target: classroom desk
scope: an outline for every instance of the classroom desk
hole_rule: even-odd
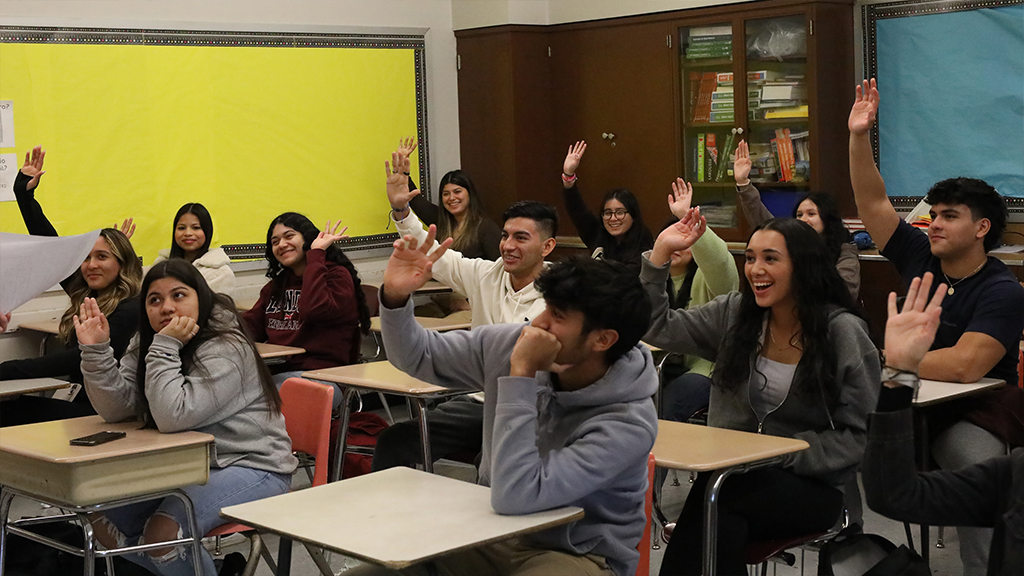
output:
[[[307,351],[300,347],[295,347],[265,343],[256,343],[257,350],[261,358],[265,360],[277,359],[305,353]]]
[[[717,509],[718,495],[725,478],[731,474],[776,464],[784,455],[809,448],[807,441],[663,420],[659,420],[657,437],[652,451],[658,466],[694,472],[711,472],[705,496],[705,534],[703,550],[703,576],[712,576],[716,575],[717,525]]]
[[[466,330],[471,328],[472,324],[462,320],[456,321],[445,318],[427,317],[420,317],[418,316],[414,318],[423,328],[440,332],[444,332],[454,330]],[[371,317],[371,331],[381,333],[381,321],[379,316]]]
[[[30,379],[24,379],[0,381],[0,399],[5,399],[25,394],[55,390],[65,388],[71,386],[70,382],[65,381],[52,378],[34,378]]]
[[[498,515],[490,505],[490,488],[404,467],[398,467],[316,487],[221,509],[223,517],[282,536],[282,544],[288,540],[298,540],[393,569],[400,569],[446,554],[508,539],[576,521],[583,517],[583,509],[576,507],[567,507],[524,515]],[[280,558],[278,575],[287,575],[290,567],[287,558]]]
[[[413,295],[427,295],[454,292],[451,288],[437,280],[431,279],[426,282],[422,287],[414,291]],[[379,290],[381,283],[379,282],[366,282],[364,285],[376,287]]]
[[[409,398],[413,403],[419,417],[424,465],[426,472],[432,472],[432,460],[430,450],[426,403],[429,400],[464,394],[467,390],[455,390],[430,384],[412,377],[396,368],[389,361],[377,361],[303,372],[303,378],[333,382],[344,387],[341,421],[338,431],[338,438],[333,468],[330,472],[330,481],[340,480],[342,464],[347,450],[346,442],[352,396],[359,390],[366,390],[400,395]]]
[[[60,331],[59,328],[60,324],[58,320],[46,320],[48,321],[28,322],[19,323],[18,328],[30,330],[42,333],[46,335],[40,343],[40,347],[39,356],[45,355],[47,342],[50,336],[59,335]]]
[[[972,396],[990,390],[1000,388],[1006,385],[1005,381],[999,379],[984,378],[975,383],[958,383],[921,379],[919,388],[914,399],[916,435],[918,446],[918,465],[920,470],[928,470],[930,461],[930,436],[927,413],[928,408],[947,402]],[[929,525],[920,524],[921,555],[926,563],[929,559]],[[912,547],[911,532],[909,523],[904,523],[909,545]]]
[[[196,432],[164,434],[152,429],[140,430],[139,422],[105,423],[99,415],[5,428],[0,436],[0,564],[6,551],[6,534],[13,533],[47,544],[44,539],[20,527],[57,520],[76,519],[88,526],[88,513],[164,496],[179,497],[193,519],[192,538],[176,540],[172,543],[193,545],[194,569],[199,572],[199,549],[202,534],[196,534],[191,501],[179,489],[183,486],[206,483],[209,472],[209,446],[213,441],[212,435]],[[9,521],[10,506],[15,495],[51,504],[71,512],[67,515],[15,521]],[[70,446],[69,440],[106,430],[123,431],[128,435],[124,438],[96,446]],[[84,549],[73,553],[86,558],[85,573],[91,575],[95,558],[118,555],[129,552],[117,550],[96,551],[91,538],[87,537]],[[169,543],[155,543],[150,548],[165,546]]]

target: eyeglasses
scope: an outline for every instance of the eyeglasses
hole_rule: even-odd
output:
[[[618,219],[622,219],[630,213],[625,209],[620,209],[612,210],[603,210],[601,214],[604,220],[610,220],[614,217]]]

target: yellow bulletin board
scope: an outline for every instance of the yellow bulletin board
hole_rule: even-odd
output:
[[[384,165],[400,136],[415,135],[426,143],[424,37],[0,27],[0,101],[13,101],[16,146],[0,148],[0,154],[17,153],[19,165],[32,145],[46,148],[45,174],[35,196],[61,235],[77,234],[134,217],[138,227],[132,242],[145,263],[151,263],[158,250],[170,247],[173,215],[184,202],[202,202],[215,220],[213,245],[263,244],[270,221],[284,211],[302,212],[319,225],[340,217],[359,246],[385,245],[388,205],[384,189]],[[26,233],[16,202],[0,202],[0,231]],[[430,189],[425,144],[412,161],[421,188]]]

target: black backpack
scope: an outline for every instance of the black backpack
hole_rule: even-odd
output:
[[[931,572],[927,564],[919,554],[903,545],[897,546],[882,536],[846,529],[824,545],[819,552],[818,563],[818,576],[930,576]]]

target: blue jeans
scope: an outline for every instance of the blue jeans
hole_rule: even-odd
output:
[[[288,492],[291,480],[290,475],[278,474],[240,466],[230,466],[226,468],[212,468],[207,484],[189,486],[182,489],[192,501],[200,534],[205,534],[217,527],[228,522],[219,516],[221,508],[270,497]],[[190,537],[191,533],[183,505],[177,497],[166,498],[134,504],[105,511],[103,515],[121,533],[116,535],[119,544],[130,546],[141,543],[146,524],[151,517],[157,514],[170,517],[179,524],[181,537]],[[161,558],[155,558],[145,552],[123,557],[161,576],[187,576],[193,574],[191,547],[180,546]],[[217,573],[211,555],[203,548],[201,562],[204,576],[216,576]]]
[[[662,417],[668,420],[680,422],[685,422],[698,411],[708,407],[712,383],[711,379],[704,375],[688,372],[675,377],[664,386],[663,393]]]

